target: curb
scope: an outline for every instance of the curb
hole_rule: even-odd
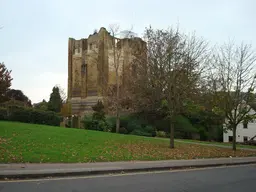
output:
[[[96,168],[84,169],[79,169],[79,171],[65,169],[64,171],[54,172],[44,172],[40,173],[40,171],[33,173],[26,173],[26,171],[19,171],[15,173],[11,173],[4,174],[0,172],[0,180],[15,179],[31,179],[60,177],[77,176],[101,175],[112,174],[122,174],[127,173],[142,172],[171,170],[175,170],[190,169],[196,168],[217,167],[226,166],[243,165],[256,164],[256,160],[252,161],[237,162],[215,163],[202,164],[180,165],[158,166],[139,167],[137,168],[102,168],[97,170]]]

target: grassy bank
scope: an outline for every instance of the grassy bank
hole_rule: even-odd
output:
[[[167,148],[170,141],[152,138],[101,132],[85,130],[56,127],[50,126],[29,124],[14,122],[10,122],[0,121],[0,163],[15,162],[84,162],[107,161],[140,160],[153,160],[176,159],[189,159],[200,158],[223,157],[228,157],[233,155],[232,150],[223,148],[204,146],[182,143],[175,143],[177,148],[173,149]],[[238,156],[256,156],[256,152],[250,151],[242,151],[238,150],[236,154]]]
[[[182,139],[177,139],[177,141],[180,141],[189,143],[193,142],[191,143],[197,143],[208,144],[217,145],[226,146],[230,146],[231,148],[232,144],[232,143],[215,142],[207,141],[191,140],[187,139],[184,139],[180,140]],[[248,145],[237,144],[237,148],[245,148],[256,149],[256,146]]]

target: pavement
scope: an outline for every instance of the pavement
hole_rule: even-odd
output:
[[[231,149],[232,147],[232,146],[217,144],[205,143],[193,141],[175,140],[175,142],[185,143],[192,144],[207,146],[218,147],[224,148],[228,148]],[[256,148],[252,148],[242,147],[237,146],[237,149],[242,150],[252,151],[256,151]]]
[[[94,163],[90,163],[54,164],[28,164],[0,164],[0,180],[15,178],[21,179],[49,177],[77,176],[86,175],[92,175],[122,173],[153,171],[167,170],[180,169],[195,168],[204,167],[211,167],[227,165],[256,164],[256,157],[248,157],[244,158],[224,158],[204,159],[182,160],[175,160],[153,161],[137,161],[115,162]]]
[[[141,173],[136,173],[113,175],[90,176],[78,177],[72,177],[56,178],[42,179],[24,180],[0,181],[0,192],[26,192],[28,191],[46,192],[102,192],[100,191],[109,192],[129,192],[134,191],[138,192],[143,191],[151,192],[155,191],[160,192],[206,192],[228,192],[255,191],[256,171],[256,165],[244,165],[242,166],[235,166],[212,168],[203,168],[187,170],[164,171]]]

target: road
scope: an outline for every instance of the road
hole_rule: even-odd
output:
[[[175,191],[184,192],[206,192],[228,192],[255,191],[256,171],[256,165],[247,165],[245,166],[227,167],[192,170],[184,170],[180,171],[166,172],[127,174],[111,176],[112,175],[85,177],[61,178],[32,180],[16,181],[0,181],[0,192],[17,192],[15,191],[24,192],[30,191],[45,192],[90,192],[88,191],[97,192],[120,192],[145,191],[150,192],[154,191],[161,192],[168,191],[177,192]]]

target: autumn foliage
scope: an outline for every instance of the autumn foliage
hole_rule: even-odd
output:
[[[168,143],[168,139],[159,138],[161,139],[108,133],[104,132],[76,129],[71,128],[67,129],[57,127],[41,125],[27,124],[8,122],[0,122],[0,162],[3,163],[31,162],[29,163],[60,162],[66,163],[79,162],[121,161],[142,160],[155,160],[178,159],[186,159],[209,158],[226,157],[233,156],[233,150],[226,148],[221,148],[192,144],[180,143],[176,143],[176,149],[171,149],[167,148]],[[236,155],[242,157],[256,155],[256,151],[238,150]]]
[[[11,70],[8,70],[5,65],[4,63],[0,63],[0,103],[6,100],[6,94],[9,89],[11,85],[12,78],[11,77]]]

